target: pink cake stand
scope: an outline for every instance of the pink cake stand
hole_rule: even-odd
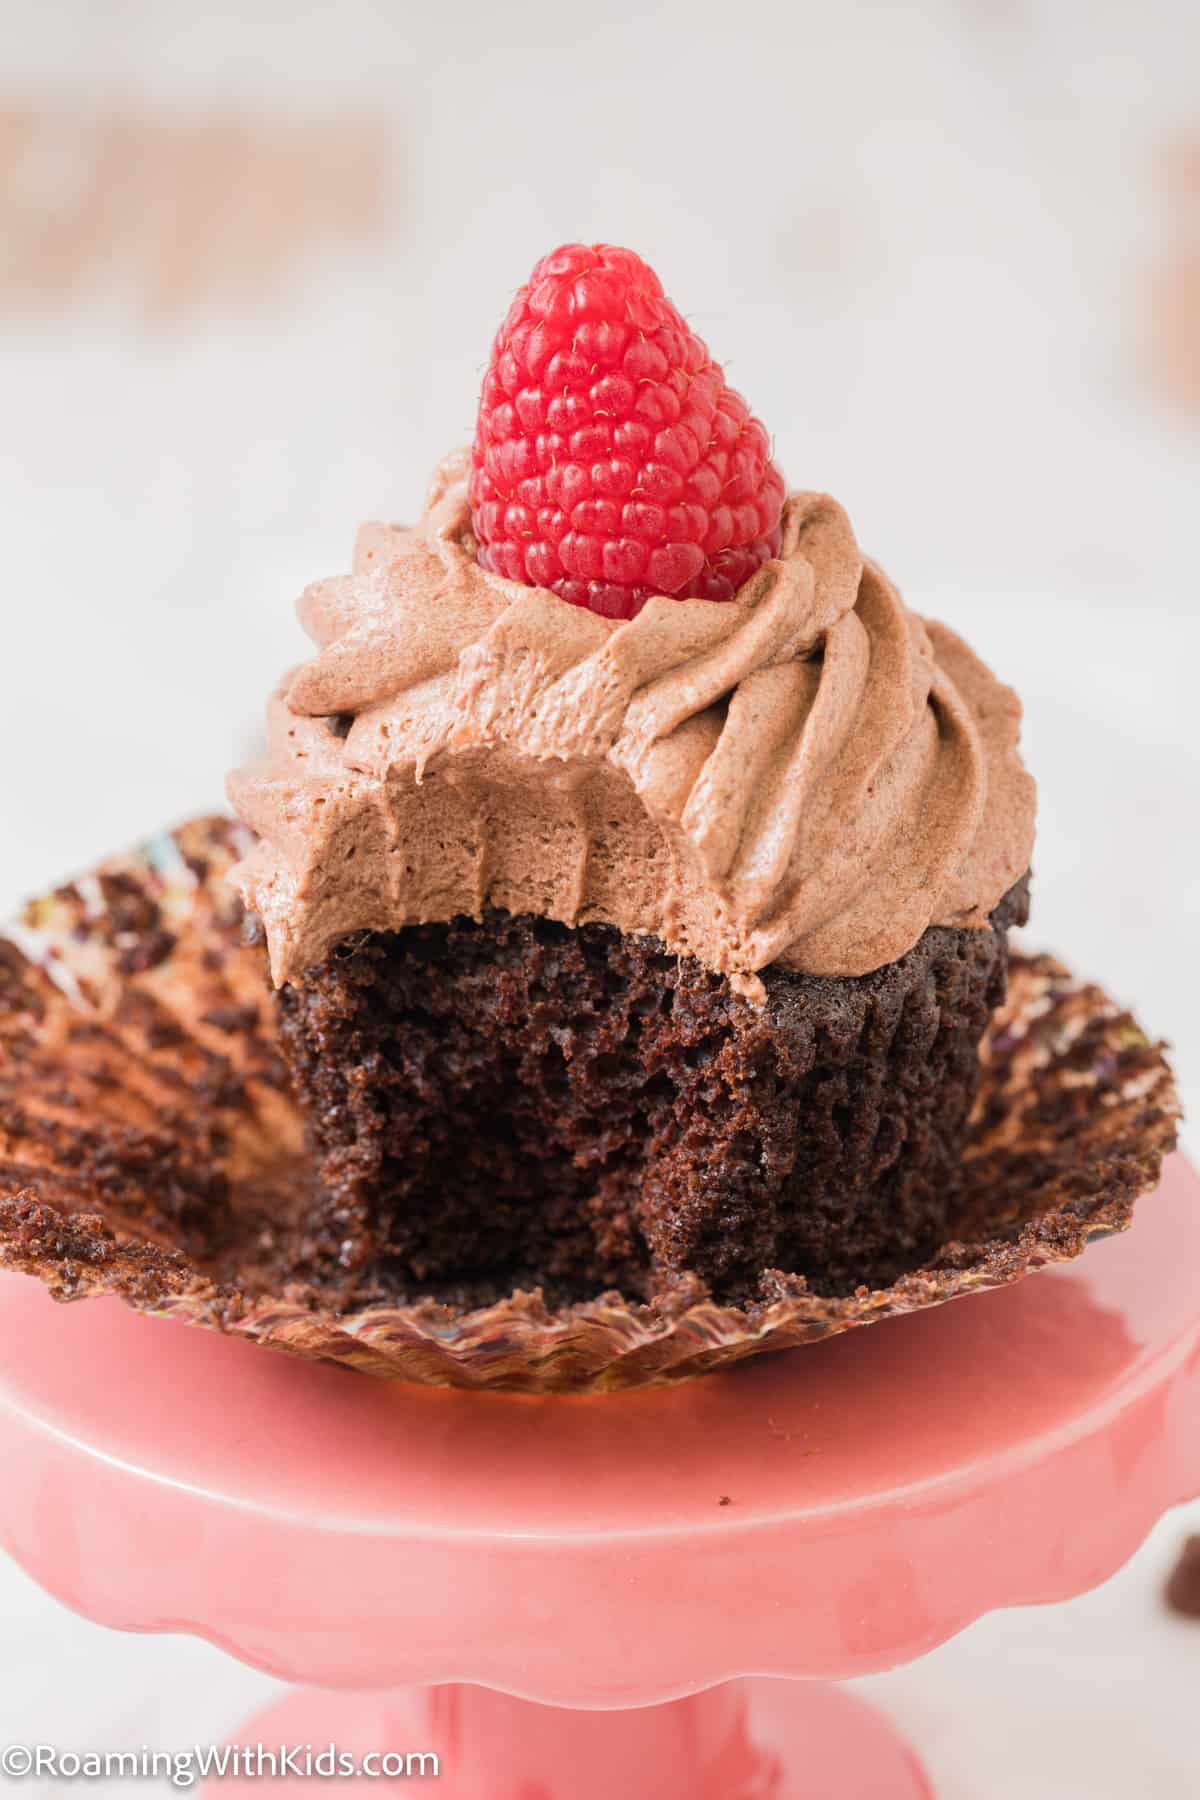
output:
[[[1200,1181],[1177,1157],[1128,1234],[1034,1280],[669,1389],[590,1397],[495,1396],[385,1383],[268,1354],[237,1341],[138,1316],[105,1299],[62,1310],[24,1277],[0,1282],[0,1522],[7,1547],[45,1587],[89,1617],[126,1630],[196,1632],[248,1662],[307,1687],[246,1726],[236,1743],[439,1755],[438,1792],[472,1800],[786,1800],[904,1800],[932,1792],[914,1757],[879,1716],[831,1683],[917,1657],[991,1608],[1071,1597],[1115,1571],[1165,1508],[1200,1489]]]

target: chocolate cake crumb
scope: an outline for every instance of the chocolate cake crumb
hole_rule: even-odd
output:
[[[1200,1535],[1192,1535],[1186,1539],[1181,1549],[1177,1563],[1169,1578],[1165,1588],[1165,1598],[1168,1608],[1180,1616],[1192,1619],[1200,1619]]]
[[[723,978],[647,937],[502,913],[350,938],[278,997],[281,1037],[323,1189],[313,1229],[342,1267],[376,1271],[385,1290],[413,1294],[461,1284],[479,1300],[530,1279],[560,1300],[581,1299],[613,1288],[648,1299],[694,1273],[720,1301],[761,1300],[778,1280],[823,1294],[886,1286],[943,1240],[965,1126],[979,1080],[978,1043],[1006,988],[1006,927],[1026,915],[1024,881],[998,907],[990,930],[931,928],[904,958],[862,978],[818,978],[773,966],[763,971],[767,1004],[757,1008]]]

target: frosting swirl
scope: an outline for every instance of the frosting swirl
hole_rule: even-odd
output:
[[[754,973],[772,962],[818,974],[861,975],[903,955],[931,923],[977,928],[1030,863],[1034,788],[1017,755],[1020,704],[953,633],[911,613],[878,567],[862,559],[845,512],[828,496],[796,493],[785,504],[782,549],[728,602],[652,598],[632,622],[613,622],[483,570],[474,559],[462,454],[442,464],[419,526],[368,525],[359,533],[352,574],[310,586],[298,610],[319,654],[285,680],[271,701],[266,758],[230,778],[231,801],[262,841],[234,875],[247,906],[263,919],[276,983],[292,980],[350,932],[479,914],[486,906],[649,933],[759,992]]]

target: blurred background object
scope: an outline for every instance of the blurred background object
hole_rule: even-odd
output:
[[[1155,286],[1149,333],[1152,362],[1167,398],[1200,416],[1200,133],[1171,143],[1163,157],[1162,183],[1168,227],[1168,240]]]
[[[1200,61],[1195,0],[913,0],[913,4],[651,0],[625,18],[569,0],[344,1],[334,10],[259,0],[199,9],[171,0],[0,0],[0,541],[3,545],[0,907],[171,819],[219,804],[224,770],[254,744],[266,691],[305,648],[290,607],[306,581],[345,568],[358,521],[415,514],[432,464],[470,436],[481,368],[510,294],[542,252],[566,238],[623,241],[645,254],[767,424],[793,483],[832,490],[912,603],[961,630],[1025,699],[1027,757],[1042,786],[1032,938],[1098,975],[1175,1044],[1185,1099],[1200,1117],[1200,1014],[1194,931],[1200,914],[1197,513],[1200,490]],[[925,1718],[927,1751],[947,1797],[1177,1795],[1200,1787],[1191,1723],[1194,1660],[1156,1608],[1164,1538],[1129,1573],[1059,1617],[987,1621],[928,1663],[876,1684]],[[255,1678],[186,1643],[120,1646],[68,1619],[3,1567],[0,1634],[0,1727],[60,1728],[101,1743],[186,1742],[239,1716]],[[1022,1663],[1041,1667],[1039,1713]]]
[[[1164,1590],[1164,1598],[1170,1609],[1182,1617],[1193,1619],[1200,1618],[1200,1536],[1192,1535],[1186,1538],[1180,1550],[1178,1559],[1169,1577]]]
[[[188,119],[112,101],[91,106],[61,100],[9,102],[0,113],[0,187],[6,243],[0,304],[8,314],[48,309],[109,292],[120,292],[148,321],[165,320],[208,304],[244,305],[285,300],[289,277],[306,256],[326,254],[381,234],[387,141],[381,121],[348,117],[307,122],[278,121],[232,112],[203,111]]]

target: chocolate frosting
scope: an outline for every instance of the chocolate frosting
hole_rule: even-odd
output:
[[[287,678],[271,700],[266,758],[230,778],[231,801],[261,841],[234,874],[245,902],[264,922],[276,983],[294,979],[349,933],[479,914],[488,906],[651,934],[759,993],[755,972],[774,961],[815,974],[861,975],[901,956],[931,923],[977,928],[1030,863],[1035,790],[1017,755],[1020,703],[951,631],[912,614],[879,568],[862,558],[845,512],[828,496],[797,492],[785,503],[782,549],[728,602],[652,598],[632,622],[613,622],[481,569],[470,532],[465,452],[441,465],[419,526],[366,525],[358,536],[352,575],[316,583],[300,599],[300,617],[319,654]]]

